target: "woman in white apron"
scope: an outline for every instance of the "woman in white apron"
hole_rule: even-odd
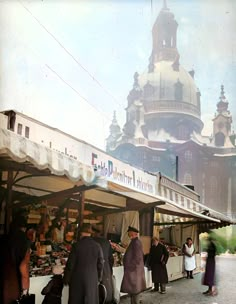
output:
[[[187,279],[193,279],[193,271],[196,267],[195,255],[195,251],[192,239],[190,238],[191,237],[187,238],[186,242],[183,246],[184,262],[185,271],[187,272]]]

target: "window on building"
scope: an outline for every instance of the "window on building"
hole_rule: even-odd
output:
[[[28,126],[26,126],[25,129],[25,137],[28,138],[29,138],[29,132],[30,130]]]
[[[23,127],[22,124],[18,123],[17,130],[17,134],[22,135],[22,131]]]
[[[210,192],[213,194],[217,192],[217,187],[218,185],[216,176],[211,176],[210,179]]]
[[[52,142],[50,140],[49,145],[49,147],[52,148]]]
[[[188,130],[186,126],[180,125],[178,128],[178,138],[182,140],[187,140],[188,138]]]
[[[8,129],[12,131],[14,131],[15,127],[16,115],[14,111],[10,111],[8,114]]]
[[[178,80],[176,84],[175,82],[175,100],[178,101],[182,101],[183,99],[183,84]]]
[[[225,141],[225,137],[223,133],[221,132],[220,132],[216,134],[215,137],[215,142],[216,146],[224,146]]]
[[[164,98],[165,96],[165,87],[161,87],[160,90],[160,98]]]
[[[140,110],[139,109],[135,111],[135,118],[138,123],[140,120]]]
[[[217,161],[211,161],[210,164],[211,167],[217,168],[219,165]]]
[[[192,161],[192,152],[190,150],[186,150],[188,151],[185,151],[184,158],[185,156],[185,161],[189,162]]]
[[[144,97],[154,97],[155,93],[155,88],[148,82],[147,82],[143,89],[144,95]]]
[[[158,156],[154,155],[153,157],[152,155],[152,160],[156,162],[160,162],[160,156]]]
[[[192,175],[189,173],[185,173],[184,176],[184,184],[187,185],[192,185]]]

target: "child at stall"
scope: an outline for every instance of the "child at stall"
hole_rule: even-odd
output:
[[[62,266],[58,265],[57,265],[53,267],[53,277],[43,289],[41,292],[42,295],[45,295],[44,299],[42,303],[43,304],[61,304],[62,291],[63,287],[63,278],[62,273],[63,275],[63,270]]]

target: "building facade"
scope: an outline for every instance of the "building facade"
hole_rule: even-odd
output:
[[[165,2],[153,26],[152,32],[153,42],[152,49],[147,70],[141,74],[135,73],[133,87],[127,96],[126,121],[122,130],[117,121],[115,113],[110,128],[110,134],[107,140],[107,152],[116,157],[132,165],[154,173],[160,172],[173,178],[186,185],[191,185],[200,194],[202,202],[212,208],[229,215],[236,217],[236,156],[235,135],[232,131],[232,118],[229,108],[229,104],[226,98],[223,85],[219,89],[219,100],[216,104],[216,113],[212,115],[213,125],[212,135],[204,137],[201,133],[204,125],[201,119],[201,94],[195,83],[194,76],[194,71],[187,71],[180,65],[180,57],[177,47],[177,23],[174,15],[169,9]]]

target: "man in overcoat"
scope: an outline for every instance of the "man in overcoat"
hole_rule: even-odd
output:
[[[138,237],[139,232],[136,228],[129,226],[128,230],[128,234],[131,241],[126,251],[123,259],[124,273],[123,279],[121,285],[121,292],[128,293],[131,299],[131,304],[139,304],[140,300],[140,293],[146,289],[146,285],[144,269],[144,264],[142,244]]]
[[[163,294],[166,293],[166,283],[168,283],[168,277],[166,265],[167,262],[169,257],[169,254],[165,246],[158,241],[160,240],[156,237],[153,237],[152,242],[152,244],[149,255],[149,267],[151,268],[152,272],[152,281],[154,284],[154,290],[152,291],[159,291]]]
[[[80,230],[80,240],[76,243],[73,246],[67,262],[64,274],[64,283],[65,285],[69,284],[69,299],[68,304],[99,304],[98,284],[102,279],[103,265],[104,261],[102,249],[100,245],[96,242],[95,242],[91,236],[92,230],[91,225],[87,224],[83,224]]]
[[[114,260],[113,255],[112,248],[109,241],[105,238],[103,237],[101,232],[98,228],[93,226],[92,228],[93,234],[93,238],[101,247],[103,252],[104,260],[104,264],[102,280],[102,284],[106,287],[107,295],[105,303],[112,303],[113,297],[112,277]]]

